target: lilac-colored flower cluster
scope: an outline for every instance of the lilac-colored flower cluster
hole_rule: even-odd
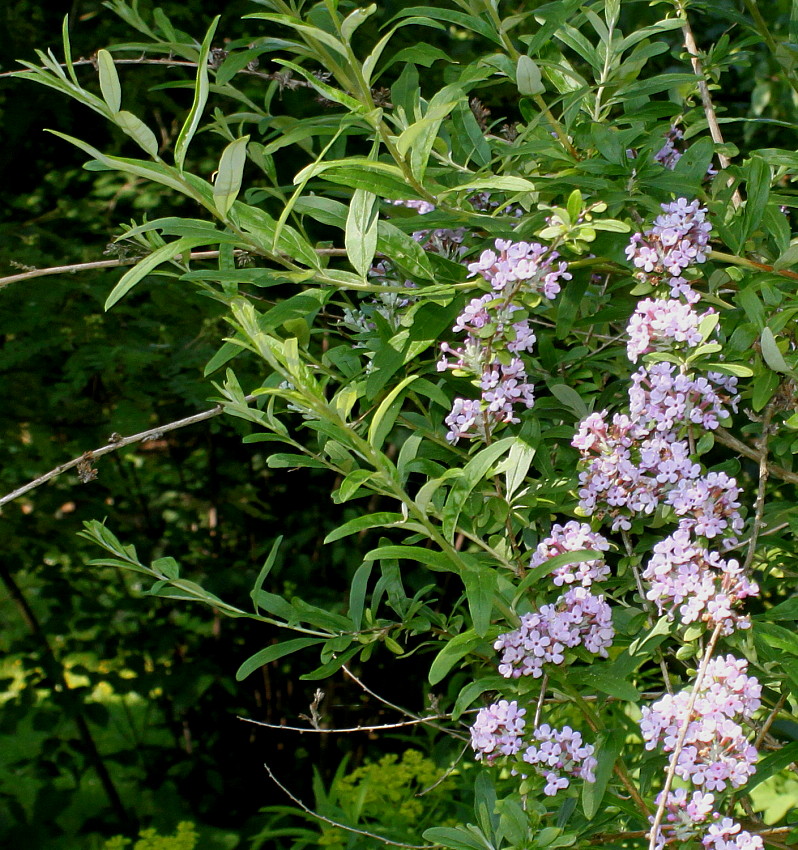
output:
[[[730,818],[721,816],[714,808],[715,798],[713,794],[695,791],[691,794],[684,788],[669,792],[665,800],[665,822],[669,828],[667,838],[662,829],[658,834],[655,846],[656,850],[664,850],[667,844],[678,842],[682,843],[694,839],[698,832],[706,832],[702,839],[703,847],[709,850],[765,850],[762,838],[741,829],[741,826]],[[658,805],[663,801],[661,792],[656,801]]]
[[[523,734],[526,722],[524,718],[527,709],[519,708],[517,701],[501,700],[497,703],[480,709],[471,730],[471,745],[475,752],[476,760],[486,759],[489,763],[501,756],[507,756],[517,754],[523,745]]]
[[[730,418],[730,411],[736,412],[738,401],[736,390],[737,379],[714,372],[708,373],[706,377],[690,375],[680,371],[676,365],[668,362],[660,362],[639,370],[631,376],[633,386],[629,389],[629,417],[646,431],[670,432],[689,422],[708,430],[715,430],[722,421]]]
[[[514,242],[498,239],[495,243],[496,251],[488,249],[482,253],[477,261],[469,264],[468,268],[472,275],[480,274],[487,280],[495,291],[513,294],[522,287],[529,291],[540,291],[547,299],[554,299],[561,290],[560,280],[566,281],[571,279],[571,274],[567,270],[567,263],[558,260],[558,253],[538,243]]]
[[[635,234],[626,249],[626,256],[636,267],[647,273],[663,276],[680,277],[684,270],[697,263],[705,263],[711,225],[706,219],[706,210],[702,208],[697,200],[688,203],[684,197],[671,203],[661,205],[664,212],[655,219],[653,228],[642,234]]]
[[[519,422],[518,407],[531,408],[534,403],[534,388],[530,382],[520,355],[533,351],[535,337],[523,308],[513,300],[520,295],[539,291],[553,299],[559,290],[558,279],[571,279],[564,262],[553,268],[557,253],[536,243],[513,243],[508,240],[497,240],[495,246],[499,252],[484,251],[478,262],[468,265],[473,275],[479,274],[491,282],[492,291],[470,301],[455,322],[453,332],[467,334],[463,344],[457,347],[442,343],[438,371],[451,369],[458,375],[470,375],[482,393],[479,400],[456,398],[445,421],[449,429],[445,439],[454,444],[464,437],[488,440],[497,425]]]
[[[538,612],[525,614],[521,619],[520,629],[499,636],[493,647],[502,653],[498,670],[506,678],[517,678],[530,675],[536,678],[542,677],[544,664],[563,664],[566,649],[582,645],[592,653],[605,657],[614,637],[610,608],[603,596],[595,596],[583,587],[576,587],[568,591],[553,604],[543,605]]]
[[[742,787],[754,772],[758,752],[748,741],[738,721],[750,718],[760,705],[761,687],[755,678],[747,676],[747,662],[728,655],[711,660],[689,715],[688,710],[693,697],[691,690],[684,690],[673,695],[668,694],[651,706],[642,708],[641,730],[647,749],[653,749],[660,741],[665,752],[673,752],[681,727],[688,721],[686,737],[676,763],[676,775],[706,791],[724,791],[728,784],[735,788]]]
[[[583,779],[587,782],[594,783],[597,761],[593,755],[595,747],[583,743],[581,733],[567,726],[560,730],[544,724],[534,730],[533,737],[534,743],[527,747],[523,755],[523,761],[536,767],[538,773],[546,779],[544,794],[551,796],[570,785],[569,776]]]
[[[601,552],[609,550],[609,542],[600,534],[592,531],[589,525],[572,520],[563,525],[556,524],[552,526],[551,535],[539,543],[530,561],[530,568],[534,568],[559,555],[582,550],[596,550]],[[610,570],[602,558],[574,563],[567,563],[553,569],[550,573],[556,586],[579,584],[583,587],[588,587],[595,582],[601,582],[609,576]]]
[[[665,137],[666,140],[662,147],[654,155],[654,160],[662,165],[669,170],[673,169],[682,156],[682,152],[678,149],[677,145],[683,138],[683,132],[675,126],[671,126]]]
[[[654,351],[671,350],[679,351],[685,348],[694,348],[703,342],[699,326],[702,319],[714,312],[711,308],[701,316],[689,305],[676,300],[647,299],[639,302],[627,328],[628,337],[627,346],[627,355],[632,362],[636,362],[641,355]]]
[[[653,554],[643,574],[650,586],[646,596],[657,605],[659,613],[672,617],[677,609],[683,624],[702,620],[711,626],[722,625],[724,634],[729,634],[736,628],[750,628],[750,620],[732,609],[744,598],[758,594],[758,586],[745,576],[738,561],[731,559],[726,560],[695,542],[687,528],[679,528],[673,534],[654,545]]]

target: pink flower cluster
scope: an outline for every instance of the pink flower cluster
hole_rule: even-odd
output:
[[[565,657],[565,650],[582,644],[592,653],[605,657],[614,637],[610,608],[603,596],[595,596],[583,587],[576,587],[568,591],[553,604],[541,606],[538,612],[525,614],[521,619],[520,629],[499,636],[493,647],[502,653],[498,670],[506,678],[517,678],[530,675],[536,678],[543,676],[543,668],[546,663],[562,664]]]
[[[636,267],[650,274],[679,277],[685,269],[694,264],[705,262],[711,224],[706,219],[706,210],[702,208],[697,200],[688,203],[684,197],[671,203],[661,205],[663,212],[655,219],[653,228],[642,234],[634,234],[626,251],[626,256]]]
[[[601,534],[592,531],[589,525],[572,520],[563,525],[553,524],[550,535],[539,543],[530,561],[530,568],[534,568],[559,555],[582,550],[596,550],[600,552],[609,550],[609,543]],[[579,584],[583,587],[588,587],[595,582],[601,582],[609,576],[610,570],[602,558],[574,563],[567,563],[553,569],[550,574],[556,586]]]
[[[676,775],[707,791],[724,791],[728,784],[736,788],[745,784],[753,772],[758,753],[747,740],[737,719],[749,719],[760,705],[761,687],[755,678],[746,676],[748,662],[728,655],[710,661],[691,711],[687,713],[694,695],[691,690],[666,695],[653,705],[642,709],[641,730],[648,749],[653,749],[660,741],[665,752],[674,751],[681,727],[688,720],[687,734],[676,764]]]
[[[439,371],[450,369],[461,375],[470,375],[482,392],[479,400],[456,398],[451,411],[445,420],[448,427],[446,439],[454,444],[464,437],[475,437],[487,440],[498,425],[520,422],[516,411],[519,406],[530,408],[534,403],[534,391],[519,355],[532,351],[536,340],[523,308],[513,300],[520,294],[542,292],[547,298],[554,298],[559,290],[558,279],[570,279],[564,262],[553,268],[557,253],[536,243],[513,243],[508,240],[497,240],[495,245],[500,254],[490,250],[484,251],[478,262],[468,265],[473,275],[480,274],[490,282],[493,291],[471,300],[456,320],[452,331],[467,334],[462,346],[441,345],[442,356],[437,365]]]
[[[497,703],[480,709],[471,730],[471,745],[475,752],[476,760],[486,759],[489,763],[501,756],[515,755],[523,745],[523,734],[526,722],[524,718],[527,709],[519,708],[517,701],[501,700]]]
[[[538,773],[546,779],[544,794],[551,796],[570,785],[569,776],[579,778],[594,784],[597,761],[593,755],[595,747],[583,743],[581,733],[567,726],[560,730],[544,724],[534,730],[534,743],[527,747],[523,755],[523,761],[536,767]]]
[[[632,362],[636,362],[641,355],[654,351],[677,350],[696,347],[703,341],[699,326],[701,320],[715,311],[711,309],[699,316],[691,306],[674,299],[666,300],[647,299],[639,302],[627,328],[628,337],[627,346],[627,355]]]
[[[659,613],[672,617],[677,609],[683,624],[702,621],[712,626],[723,625],[723,634],[729,634],[736,628],[750,628],[750,620],[732,609],[743,599],[758,594],[758,586],[745,576],[739,563],[735,559],[724,560],[716,553],[709,551],[694,541],[688,529],[680,528],[656,545],[642,577],[650,584],[646,596],[657,605]]]
[[[714,809],[715,799],[713,794],[694,791],[691,795],[685,788],[669,792],[665,801],[665,822],[670,827],[667,838],[661,829],[656,842],[656,850],[663,850],[668,843],[683,843],[696,837],[697,831],[704,831],[707,823],[706,833],[701,840],[705,850],[765,850],[762,838],[741,829],[740,825],[729,818],[723,818]],[[662,793],[656,799],[658,805],[662,802]]]
[[[517,242],[498,239],[495,243],[496,251],[488,249],[482,253],[477,261],[469,264],[468,268],[472,275],[481,274],[494,290],[502,292],[524,288],[528,291],[540,291],[547,299],[554,299],[560,291],[560,280],[569,281],[572,276],[567,270],[567,264],[562,261],[557,263],[558,253],[538,243]]]

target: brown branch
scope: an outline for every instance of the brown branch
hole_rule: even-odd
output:
[[[691,64],[694,72],[698,78],[698,88],[713,143],[721,145],[725,143],[723,137],[709,90],[709,88],[699,54],[699,50],[689,21],[683,0],[677,0],[677,10],[683,20],[682,27],[685,48],[690,56]],[[739,190],[735,189],[732,196],[732,200],[735,210],[741,206],[742,200]],[[721,167],[725,170],[729,165],[731,160],[722,153],[718,152],[717,156]],[[733,179],[729,177],[728,186],[733,185]]]
[[[289,789],[278,780],[270,768],[268,764],[264,763],[264,767],[272,781],[302,810],[316,819],[325,823],[352,833],[375,839],[387,845],[414,850],[434,850],[440,845],[416,845],[395,841],[384,836],[355,828],[331,819],[313,810],[292,793]]]
[[[76,467],[88,464],[102,456],[118,450],[132,444],[158,438],[165,433],[210,419],[222,413],[224,409],[222,405],[218,405],[210,409],[191,416],[155,427],[146,431],[111,441],[105,445],[81,455],[55,468],[0,498],[0,507],[15,500],[22,495],[36,488],[69,470]],[[254,401],[255,395],[246,396],[246,401]]]
[[[143,258],[136,258],[107,260],[38,269],[31,269],[18,274],[0,278],[0,287],[13,283],[40,277],[59,274],[69,274],[97,269],[134,265]],[[189,260],[202,260],[218,258],[220,252],[216,250],[190,252]],[[320,256],[346,256],[346,249],[334,248],[318,248],[313,251]],[[243,251],[237,251],[238,255],[248,253]]]
[[[303,733],[342,734],[361,732],[375,732],[394,729],[426,723],[430,721],[451,719],[451,715],[443,714],[401,721],[395,723],[366,726],[360,726],[344,728],[302,727],[273,724],[248,718],[241,717],[237,718],[242,721],[270,729]],[[474,713],[475,710],[463,713]]]
[[[716,441],[746,457],[756,461],[760,461],[760,453],[755,449],[738,439],[732,435],[722,427],[719,427],[713,431]],[[790,471],[776,464],[768,463],[767,466],[768,474],[776,477],[786,482],[794,484],[798,484],[798,473]]]

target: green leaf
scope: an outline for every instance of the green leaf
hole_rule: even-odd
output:
[[[469,462],[455,479],[444,509],[442,518],[444,535],[448,540],[453,540],[460,514],[469,496],[478,483],[484,479],[496,462],[502,455],[510,450],[515,441],[515,437],[508,437],[494,443],[478,452]]]
[[[378,208],[376,202],[376,196],[371,192],[361,189],[355,189],[350,204],[345,227],[345,245],[348,257],[352,265],[361,276],[365,278],[370,270],[376,252],[378,237]]]
[[[554,384],[549,387],[550,392],[568,409],[573,413],[578,420],[585,418],[590,412],[584,401],[577,391],[570,387],[564,384]]]
[[[274,565],[278,551],[283,539],[282,534],[276,538],[266,559],[257,577],[250,595],[254,605],[255,614],[258,614],[258,604],[257,600],[262,588],[264,582]]]
[[[431,685],[435,685],[442,681],[454,666],[477,646],[483,643],[484,638],[476,634],[473,629],[460,634],[449,640],[433,661],[428,676],[428,680]]]
[[[792,742],[787,744],[780,749],[765,756],[756,766],[756,772],[747,782],[745,788],[747,793],[760,784],[798,760],[798,742]]]
[[[352,112],[360,114],[365,112],[365,107],[361,102],[339,89],[325,83],[313,74],[295,63],[284,59],[274,58],[275,63],[289,68],[301,76],[321,95],[329,101],[343,105]]]
[[[542,94],[545,90],[545,86],[542,81],[542,76],[539,68],[532,58],[526,55],[521,55],[518,59],[516,67],[516,80],[519,93],[524,96],[533,96]]]
[[[594,772],[596,779],[595,783],[584,782],[582,789],[582,805],[585,816],[591,821],[600,809],[608,783],[612,775],[615,762],[620,754],[623,744],[623,736],[612,732],[605,732],[597,739],[595,747],[598,764]]]
[[[435,845],[439,845],[450,850],[486,850],[486,844],[475,836],[460,828],[450,827],[433,827],[424,831],[422,835],[423,839]]]
[[[113,113],[117,113],[121,108],[121,87],[113,58],[107,50],[101,49],[97,51],[96,58],[99,75],[100,89],[104,100]]]
[[[391,528],[406,524],[406,519],[401,513],[385,512],[379,512],[358,517],[345,523],[332,531],[324,539],[325,544],[374,528]]]
[[[635,702],[640,700],[640,692],[631,683],[620,678],[609,670],[607,665],[594,664],[590,669],[575,668],[569,671],[569,677],[570,681],[594,688],[601,692],[620,699]]]
[[[798,620],[798,596],[794,596],[765,611],[760,617],[769,620]]]
[[[214,184],[213,195],[215,206],[222,216],[226,216],[237,198],[241,188],[244,168],[246,161],[246,149],[250,137],[246,135],[235,140],[226,147],[221,156]]]
[[[208,58],[214,34],[221,16],[216,16],[213,20],[202,43],[197,62],[198,67],[196,80],[194,88],[194,97],[191,109],[179,133],[175,144],[174,157],[177,168],[182,171],[188,147],[197,129],[206,104],[209,91],[208,66]]]
[[[401,408],[401,394],[419,375],[410,375],[403,379],[386,397],[379,406],[373,417],[369,427],[368,436],[368,441],[375,449],[379,450],[384,440],[392,428]]]
[[[452,560],[446,555],[438,551],[419,546],[405,545],[383,545],[365,554],[365,559],[372,560],[398,559],[413,560],[425,565],[437,571],[457,571],[460,564]]]
[[[364,561],[358,568],[353,577],[350,589],[349,600],[349,616],[352,622],[352,628],[356,631],[360,630],[361,626],[367,588],[373,565],[373,561]]]
[[[465,586],[467,599],[475,632],[481,637],[485,637],[490,626],[494,594],[497,584],[497,574],[493,568],[479,566],[465,570],[461,573]]]
[[[746,187],[747,197],[742,220],[742,230],[739,241],[738,250],[742,249],[746,239],[752,235],[761,222],[769,197],[770,191],[771,173],[770,166],[759,156],[753,155],[748,166]]]
[[[237,681],[241,681],[260,668],[271,662],[315,644],[323,643],[325,639],[317,638],[299,638],[270,646],[257,652],[240,665],[235,677]]]
[[[352,658],[362,647],[358,644],[335,656],[327,662],[309,673],[303,674],[298,678],[305,681],[314,681],[327,678],[338,670]]]
[[[154,158],[158,157],[159,144],[153,131],[140,119],[135,115],[127,111],[118,111],[113,117],[114,122],[149,155]]]
[[[766,326],[762,331],[760,341],[762,356],[769,368],[776,372],[781,373],[789,372],[789,368],[776,342],[775,337],[770,328]]]
[[[172,260],[183,253],[203,244],[207,244],[207,240],[183,237],[157,249],[124,274],[107,298],[103,309],[109,310],[145,277],[157,267],[165,262]]]

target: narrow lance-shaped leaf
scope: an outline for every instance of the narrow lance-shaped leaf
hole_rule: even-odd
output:
[[[231,142],[225,149],[221,156],[213,191],[214,203],[221,215],[226,216],[236,199],[241,188],[244,167],[246,162],[246,148],[250,136],[245,136]]]
[[[113,113],[117,113],[121,107],[121,87],[113,58],[107,50],[101,49],[97,52],[97,61],[101,93],[106,103]]]
[[[184,237],[159,248],[123,275],[108,297],[105,304],[105,310],[110,309],[138,283],[158,266],[201,244],[207,244],[207,240]]]
[[[157,158],[159,148],[158,141],[153,131],[140,119],[135,115],[127,111],[117,111],[114,116],[115,123],[147,153],[153,158]]]
[[[345,230],[345,245],[348,257],[353,266],[361,276],[365,277],[371,267],[376,251],[378,232],[378,213],[375,194],[362,189],[356,189],[352,197],[347,218]]]
[[[198,59],[198,68],[195,86],[193,103],[188,116],[178,136],[175,146],[175,165],[182,170],[188,147],[196,131],[207,100],[209,90],[208,67],[208,57],[212,41],[220,16],[216,16],[213,21],[203,41]]]

